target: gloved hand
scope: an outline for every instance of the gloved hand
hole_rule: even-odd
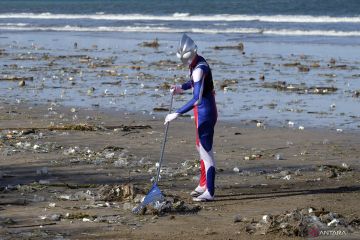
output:
[[[171,85],[170,90],[171,93],[174,94],[179,94],[183,93],[183,88],[182,90],[181,85]]]
[[[164,125],[165,125],[171,121],[175,119],[179,116],[179,113],[171,113],[167,115],[165,119]]]

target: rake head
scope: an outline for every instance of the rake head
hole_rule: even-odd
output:
[[[137,214],[141,212],[141,210],[149,204],[154,203],[157,201],[161,201],[165,198],[164,197],[160,189],[157,185],[157,183],[154,183],[154,184],[148,193],[145,197],[143,201],[137,207],[132,210],[133,213]]]

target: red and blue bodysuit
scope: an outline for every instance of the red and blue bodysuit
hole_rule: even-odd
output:
[[[213,143],[214,129],[217,119],[217,112],[214,87],[211,70],[208,64],[204,58],[198,55],[197,55],[189,67],[190,71],[190,80],[180,86],[184,90],[193,89],[193,98],[175,112],[183,114],[193,109],[194,113],[196,129],[196,147],[200,155],[200,163],[201,171],[199,187],[207,189],[211,196],[214,196],[215,186],[215,161],[213,153]]]

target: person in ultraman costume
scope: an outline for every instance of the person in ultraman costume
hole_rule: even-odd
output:
[[[175,119],[180,115],[185,113],[193,109],[194,113],[196,129],[196,147],[200,155],[200,172],[201,172],[199,184],[191,193],[194,201],[210,201],[214,200],[215,184],[215,161],[213,151],[213,143],[214,129],[217,119],[217,112],[214,87],[211,70],[208,64],[204,58],[197,54],[197,46],[191,38],[185,34],[182,35],[177,52],[177,57],[181,60],[183,64],[189,66],[190,80],[181,85],[173,85],[170,90],[172,94],[179,94],[186,90],[191,89],[193,90],[193,98],[175,112],[167,115],[165,119],[165,124]]]

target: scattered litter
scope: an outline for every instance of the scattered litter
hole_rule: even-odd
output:
[[[88,218],[83,218],[82,221],[85,222],[92,222],[92,220]]]
[[[61,214],[52,214],[49,218],[50,220],[55,221],[60,221],[62,216]]]
[[[276,155],[275,153],[275,159],[278,160],[284,160],[285,159],[281,153],[277,153]]]
[[[151,42],[146,42],[146,41],[140,44],[139,45],[143,47],[145,47],[158,48],[160,45],[157,38],[153,41]]]
[[[244,220],[244,219],[240,214],[236,214],[238,215],[235,215],[234,219],[234,223],[241,222],[245,221]]]
[[[328,87],[316,86],[308,87],[304,84],[289,84],[284,81],[280,81],[276,82],[266,82],[261,85],[265,88],[271,88],[275,89],[279,91],[283,91],[300,93],[315,94],[330,94],[335,92],[339,89],[337,88],[332,86]]]
[[[322,165],[318,166],[318,171],[322,172],[326,171],[326,176],[329,178],[335,178],[340,176],[346,172],[351,171],[353,170],[345,163],[344,162],[341,166],[331,165]]]
[[[148,212],[154,215],[159,215],[157,216],[163,215],[167,213],[174,214],[174,213],[185,214],[194,214],[201,210],[201,207],[198,205],[193,205],[187,204],[183,201],[182,201],[177,197],[169,197],[165,197],[165,198],[162,202],[158,201],[145,207],[143,212],[142,213],[142,214],[146,214]]]
[[[257,160],[261,159],[263,155],[261,154],[252,154],[249,156],[244,156],[244,160]]]
[[[290,180],[291,179],[291,175],[287,175],[282,178],[285,180]]]
[[[85,218],[90,219],[92,219],[96,217],[97,216],[92,216],[86,213],[80,212],[76,212],[74,213],[66,213],[64,217],[64,218],[69,219],[81,219],[81,220]]]
[[[136,190],[132,184],[125,184],[123,185],[106,185],[100,186],[97,194],[98,196],[97,198],[102,201],[119,201],[130,200],[134,199],[137,190]]]
[[[250,234],[264,235],[277,233],[284,236],[313,237],[318,237],[313,235],[315,229],[318,234],[321,230],[324,231],[332,230],[349,232],[353,232],[355,228],[359,228],[359,226],[355,224],[354,220],[347,221],[344,217],[339,214],[323,210],[318,210],[314,208],[307,209],[296,209],[289,212],[287,211],[281,214],[272,216],[273,215],[264,215],[260,221],[253,221],[244,229]]]
[[[260,127],[264,127],[264,123],[260,122],[259,122],[255,125],[260,128]]]
[[[39,175],[48,175],[48,168],[47,167],[43,167],[41,168],[36,170],[36,174]]]
[[[33,77],[23,77],[12,75],[1,75],[0,77],[0,81],[25,81],[23,82],[28,81],[33,81]]]
[[[236,85],[238,84],[238,80],[234,79],[227,79],[223,81],[220,84],[220,89],[223,90],[230,90],[235,88],[235,84]]]
[[[49,202],[49,207],[53,208],[56,207],[56,203],[52,203],[54,202],[50,203]]]

